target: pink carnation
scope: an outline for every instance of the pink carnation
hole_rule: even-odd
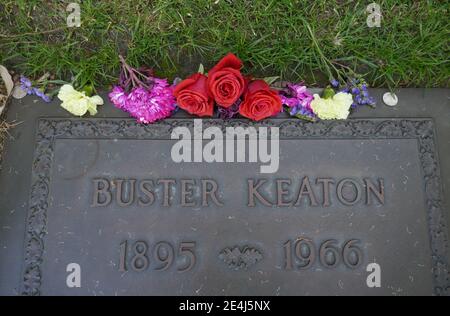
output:
[[[128,65],[123,57],[119,56],[122,64],[119,85],[113,87],[112,91],[108,94],[112,103],[118,108],[128,113],[135,118],[141,123],[145,124],[152,123],[171,116],[176,108],[176,99],[173,94],[173,87],[164,79],[152,77],[152,70],[148,71],[137,70]]]
[[[111,101],[116,107],[120,109],[124,109],[126,107],[127,99],[128,101],[127,95],[122,87],[118,86],[114,86],[112,90],[109,94],[109,97]]]
[[[134,89],[127,95],[121,87],[114,87],[113,91],[109,94],[112,103],[117,107],[127,112],[141,123],[145,124],[152,123],[171,116],[176,107],[176,100],[172,92],[172,87],[170,87],[166,80],[159,79],[154,82],[153,88],[149,89],[138,87]]]

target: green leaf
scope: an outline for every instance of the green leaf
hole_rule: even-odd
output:
[[[46,84],[51,84],[62,85],[69,84],[71,83],[63,80],[49,80],[44,83]]]
[[[198,73],[203,74],[205,74],[205,70],[203,64],[200,64],[199,66]]]
[[[87,96],[91,96],[93,95],[95,90],[93,85],[92,84],[88,84],[86,85],[82,88],[82,92],[83,91],[85,92]]]
[[[323,97],[324,99],[328,99],[332,98],[335,94],[335,93],[334,89],[328,86],[328,87],[324,89],[323,93]]]
[[[274,76],[270,77],[265,77],[263,80],[269,85],[271,85],[277,81],[280,77],[278,76]]]

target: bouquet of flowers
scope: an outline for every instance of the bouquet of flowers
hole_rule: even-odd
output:
[[[242,74],[243,63],[235,54],[229,53],[206,73],[202,67],[194,74],[176,84],[170,85],[166,79],[156,78],[152,70],[146,67],[136,69],[127,64],[123,57],[119,56],[121,63],[121,70],[118,84],[114,86],[109,95],[110,100],[117,108],[121,109],[137,119],[139,123],[149,124],[170,117],[178,107],[193,115],[201,117],[213,117],[217,109],[218,118],[229,119],[239,115],[254,121],[260,121],[277,115],[284,110],[294,117],[312,122],[319,120],[338,119],[346,119],[353,110],[362,105],[375,106],[375,101],[369,96],[367,84],[361,79],[351,79],[342,84],[335,80],[331,80],[331,85],[325,89],[323,95],[312,94],[303,83],[288,83],[284,88],[277,90],[271,87],[267,81]]]
[[[192,75],[178,84],[174,91],[179,107],[194,115],[205,117],[212,117],[216,106],[220,116],[224,118],[231,118],[238,114],[255,121],[259,121],[269,117],[274,116],[280,113],[282,108],[282,103],[281,98],[276,90],[272,89],[264,80],[252,80],[251,77],[246,77],[241,74],[242,62],[234,54],[230,53],[223,58],[206,74],[200,72]]]

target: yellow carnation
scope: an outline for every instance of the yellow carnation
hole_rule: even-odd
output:
[[[319,95],[315,94],[314,99],[311,103],[311,107],[313,111],[319,118],[324,120],[341,119],[347,119],[350,113],[350,109],[353,102],[353,99],[351,94],[340,92],[330,98],[326,99],[321,98]]]
[[[86,96],[85,92],[80,92],[76,90],[70,85],[65,85],[61,87],[59,92],[58,97],[62,102],[61,106],[68,111],[74,115],[79,116],[83,116],[89,111],[90,114],[93,115],[97,114],[97,105],[103,105],[104,103],[103,99],[99,96],[95,96],[91,97]]]

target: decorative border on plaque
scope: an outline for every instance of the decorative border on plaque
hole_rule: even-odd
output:
[[[311,123],[293,119],[277,119],[267,120],[259,123],[240,120],[225,121],[215,119],[203,120],[203,127],[220,126],[225,133],[226,127],[244,127],[279,126],[281,139],[321,138],[334,139],[332,138],[381,139],[398,138],[417,139],[424,183],[432,258],[434,289],[435,295],[448,295],[450,291],[450,277],[448,259],[448,245],[447,226],[443,211],[443,204],[439,165],[435,144],[435,136],[434,125],[431,119],[354,119],[343,121],[326,121]],[[141,125],[131,119],[48,119],[39,119],[37,131],[36,146],[32,168],[32,179],[25,241],[24,264],[21,291],[22,295],[39,295],[42,277],[41,267],[44,250],[44,238],[46,234],[47,213],[51,167],[53,159],[55,140],[59,138],[77,139],[90,138],[103,139],[107,138],[130,139],[170,139],[172,129],[181,126],[193,129],[194,123],[192,119],[170,119],[151,125]]]

